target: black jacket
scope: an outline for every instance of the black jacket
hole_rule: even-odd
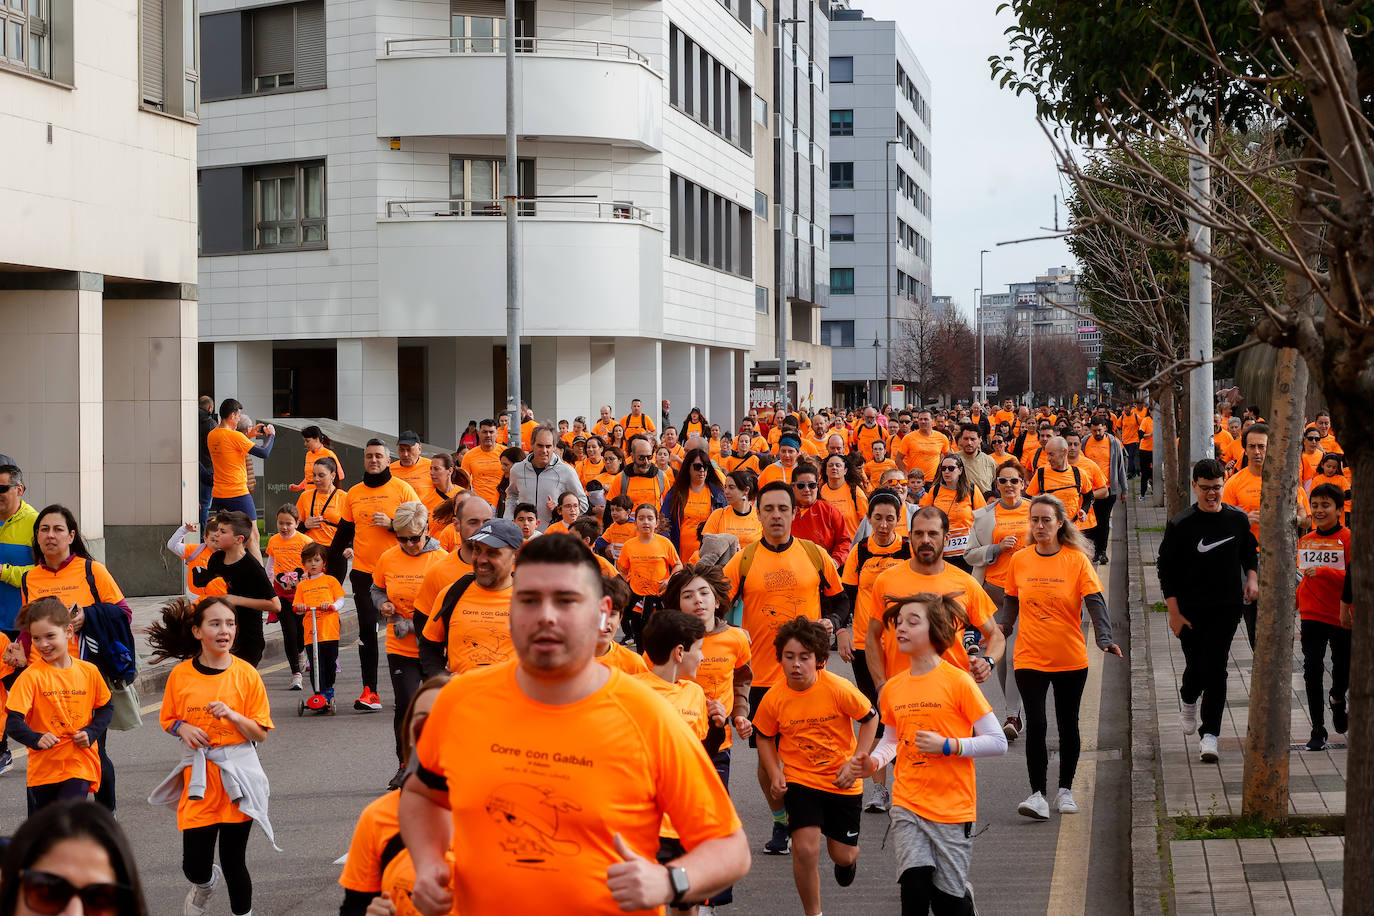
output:
[[[1256,570],[1258,545],[1245,512],[1224,503],[1218,513],[1203,512],[1195,505],[1185,509],[1168,522],[1159,548],[1157,570],[1164,597],[1176,599],[1181,607],[1197,608],[1235,606],[1242,604],[1242,589],[1246,572]]]

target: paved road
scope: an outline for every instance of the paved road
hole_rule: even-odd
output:
[[[1018,816],[1014,807],[1028,793],[1022,748],[1014,742],[1007,757],[979,762],[980,833],[975,843],[972,877],[981,914],[1084,913],[1106,916],[1129,913],[1129,807],[1127,746],[1128,668],[1119,661],[1098,658],[1084,710],[1085,753],[1076,789],[1084,815],[1038,823]],[[249,860],[255,879],[255,913],[261,916],[336,914],[341,895],[336,860],[345,853],[358,811],[380,793],[394,769],[390,733],[391,713],[367,714],[344,710],[334,719],[299,718],[284,664],[263,669],[277,727],[259,750],[272,782],[272,816],[283,853],[274,853],[259,833],[250,843]],[[180,843],[173,810],[147,806],[146,795],[180,757],[176,740],[157,731],[155,711],[136,732],[112,733],[111,754],[117,763],[121,821],[133,841],[154,916],[177,916],[187,886],[180,874]],[[825,913],[835,916],[897,912],[898,897],[890,846],[880,849],[887,820],[880,815],[864,815],[859,878],[853,887],[843,891],[835,886],[828,864],[823,864],[822,893]],[[790,858],[755,855],[753,871],[738,889],[732,916],[801,912],[792,882]],[[744,748],[736,752],[732,788],[753,847],[759,849],[771,826],[755,778],[753,753]],[[0,779],[0,828],[12,831],[24,815],[22,762]],[[358,694],[356,651],[346,650],[338,694],[345,697]],[[994,682],[989,683],[989,699],[1000,713],[1002,700]],[[210,912],[228,914],[227,897],[218,896]],[[1112,581],[1124,592],[1124,560]],[[1114,608],[1125,608],[1119,597],[1110,602]],[[836,657],[836,671],[849,671]]]

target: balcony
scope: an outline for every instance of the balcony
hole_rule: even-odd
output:
[[[630,203],[538,197],[520,199],[521,276],[524,332],[528,334],[573,335],[654,335],[662,329],[664,238],[651,213]],[[503,200],[439,200],[388,200],[377,226],[379,268],[379,332],[396,336],[501,336],[505,334],[506,238]]]
[[[662,148],[663,80],[643,55],[628,46],[604,42],[563,39],[517,38],[516,81],[520,93],[516,128],[519,136],[615,144],[653,150]],[[497,138],[505,136],[505,38],[438,37],[388,40],[377,64],[377,136],[451,136]]]

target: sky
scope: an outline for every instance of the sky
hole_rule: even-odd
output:
[[[953,296],[972,321],[973,290],[979,286],[979,251],[986,248],[984,283],[989,292],[1005,291],[1008,283],[1031,280],[1047,268],[1075,263],[1062,239],[998,246],[998,242],[1047,235],[1042,227],[1054,227],[1054,195],[1059,195],[1060,226],[1066,222],[1062,187],[1051,147],[1036,120],[1033,101],[999,89],[990,76],[988,57],[1009,53],[1004,30],[1015,21],[1010,13],[995,14],[1000,0],[852,0],[850,5],[874,19],[896,20],[931,81],[932,135],[932,294]]]

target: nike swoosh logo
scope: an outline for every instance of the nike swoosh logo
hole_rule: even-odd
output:
[[[1234,535],[1225,539],[1209,544],[1202,540],[1199,541],[1197,549],[1199,553],[1205,553],[1234,539]]]
[[[849,837],[857,837],[858,835],[858,831],[852,831],[847,833],[848,838]]]

